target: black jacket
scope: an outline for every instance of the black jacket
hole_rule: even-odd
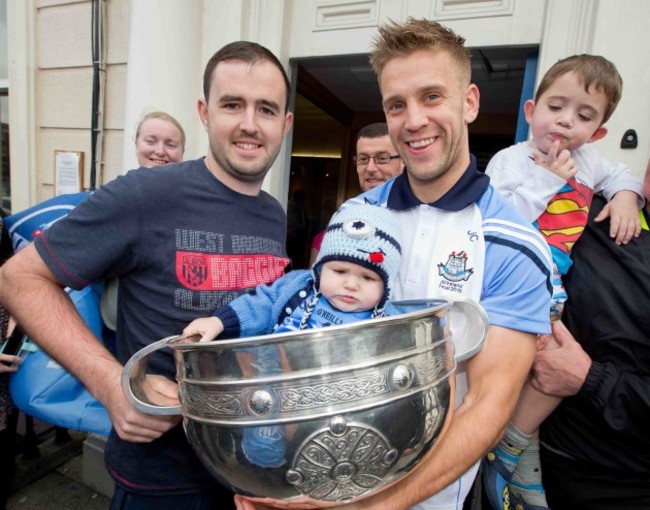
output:
[[[579,462],[598,470],[650,476],[650,231],[644,230],[639,238],[632,240],[627,246],[617,246],[609,236],[609,221],[595,223],[591,220],[602,208],[605,202],[601,197],[594,197],[589,223],[573,252],[573,265],[564,283],[569,297],[562,320],[594,362],[579,394],[564,400],[560,406],[542,426],[542,442]]]

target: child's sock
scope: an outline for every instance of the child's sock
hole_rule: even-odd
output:
[[[505,435],[495,448],[493,452],[499,459],[507,470],[511,473],[515,470],[520,456],[531,442],[532,436],[524,433],[511,423],[509,422]]]
[[[528,446],[520,456],[517,465],[510,483],[510,492],[527,504],[542,508],[548,508],[544,490],[542,484],[542,476],[540,464],[539,449],[539,439],[533,438]]]

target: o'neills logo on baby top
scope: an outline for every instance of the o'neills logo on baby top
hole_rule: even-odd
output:
[[[272,282],[284,274],[284,269],[287,264],[287,259],[267,254],[239,254],[235,255],[215,254],[206,254],[187,252],[176,252],[176,272],[178,280],[186,287],[193,290],[220,291],[237,290],[254,287],[258,285]]]

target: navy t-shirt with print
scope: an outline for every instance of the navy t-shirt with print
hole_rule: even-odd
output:
[[[273,281],[282,274],[288,262],[285,251],[286,217],[279,203],[264,191],[255,197],[237,193],[225,186],[210,173],[200,159],[151,169],[134,170],[100,188],[64,219],[54,225],[35,240],[35,246],[49,268],[65,285],[77,289],[93,282],[118,277],[120,282],[117,321],[117,357],[123,364],[138,350],[158,339],[180,333],[189,322],[198,317],[210,315],[212,311],[259,284]],[[193,492],[214,482],[192,451],[180,425],[159,439],[147,444],[125,442],[112,433],[105,451],[107,466],[117,482],[136,492],[153,491],[171,493]],[[174,378],[175,368],[172,352],[162,352],[150,362],[152,371]]]

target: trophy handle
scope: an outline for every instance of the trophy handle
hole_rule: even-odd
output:
[[[452,338],[456,353],[455,358],[457,362],[461,362],[470,358],[477,354],[482,348],[488,335],[489,327],[489,320],[485,311],[482,306],[473,300],[469,299],[453,300],[449,313],[449,321]]]
[[[164,406],[158,405],[151,401],[146,394],[142,386],[151,354],[167,346],[183,337],[176,336],[170,336],[157,341],[145,347],[134,354],[125,365],[122,373],[121,382],[122,388],[126,398],[129,403],[138,410],[144,413],[154,415],[181,415],[180,406]]]

